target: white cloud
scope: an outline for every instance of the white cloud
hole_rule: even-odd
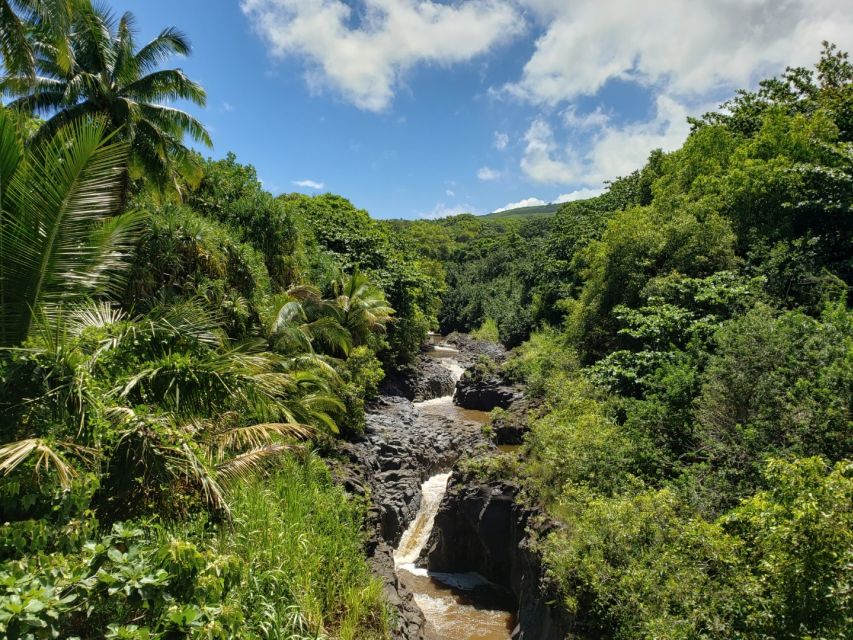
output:
[[[498,179],[501,175],[499,171],[490,168],[486,166],[480,168],[477,172],[477,176],[479,180],[484,181],[493,181]]]
[[[473,212],[472,208],[468,205],[448,205],[442,202],[437,204],[430,212],[421,212],[416,215],[420,218],[429,219],[436,219],[459,215],[463,213],[469,213]]]
[[[531,125],[525,135],[525,140],[527,144],[521,163],[522,171],[535,182],[556,184],[576,182],[579,170],[565,159],[554,159],[555,154],[562,158],[565,154],[559,154],[552,129],[548,123],[541,119],[536,119]]]
[[[561,115],[565,126],[569,128],[583,130],[600,127],[606,125],[609,121],[609,117],[600,106],[591,112],[583,114],[578,114],[575,105],[570,105]]]
[[[643,166],[652,150],[658,148],[669,151],[679,148],[687,136],[691,127],[687,122],[688,110],[682,105],[667,96],[658,96],[656,103],[656,115],[652,120],[629,125],[623,128],[605,127],[595,140],[585,159],[583,172],[586,184],[597,183],[620,176],[624,176]]]
[[[717,87],[745,87],[759,74],[779,72],[786,65],[808,65],[813,63],[822,40],[828,39],[849,50],[853,44],[853,13],[848,0],[663,0],[630,3],[620,0],[521,0],[533,11],[544,31],[535,43],[535,51],[525,65],[520,79],[503,87],[506,91],[536,103],[555,104],[583,95],[593,95],[610,79],[627,79],[649,86],[661,86],[667,94],[679,96],[701,95]]]
[[[499,150],[503,150],[507,147],[509,142],[509,138],[508,134],[501,132],[494,132],[494,144],[495,148]]]
[[[445,192],[445,194],[449,197],[455,197],[455,193],[454,191],[450,189],[446,189]]]
[[[603,188],[594,189],[592,188],[582,188],[568,193],[559,195],[553,202],[555,204],[560,204],[573,201],[589,199],[600,195],[604,192]]]
[[[495,213],[501,212],[513,209],[535,206],[541,206],[547,204],[545,201],[535,197],[530,197],[514,203],[509,203],[503,207],[496,209]]]
[[[517,8],[508,0],[478,0],[449,4],[432,0],[362,0],[357,10],[342,0],[242,0],[241,7],[255,29],[268,44],[274,56],[299,55],[310,61],[306,79],[312,89],[334,88],[359,108],[379,112],[389,105],[405,73],[417,63],[454,64],[470,60],[522,31],[526,26]]]
[[[324,184],[320,182],[315,181],[306,179],[306,180],[293,181],[293,184],[300,187],[315,190],[321,190],[324,188]]]
[[[658,96],[656,103],[656,116],[651,120],[620,127],[606,125],[600,129],[583,151],[568,145],[561,148],[557,143],[552,129],[548,123],[541,119],[534,120],[524,137],[528,144],[521,162],[522,171],[534,182],[548,184],[581,184],[587,186],[599,186],[606,180],[625,175],[643,166],[651,150],[658,148],[669,151],[679,147],[689,132],[689,125],[686,120],[688,112],[684,106],[667,96]]]
[[[223,102],[222,105],[222,111],[226,112],[227,113],[233,112],[235,108],[231,103],[227,102]]]

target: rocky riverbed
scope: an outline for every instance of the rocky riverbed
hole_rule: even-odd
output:
[[[513,617],[490,609],[515,609],[520,602],[537,617],[543,612],[535,606],[539,576],[531,565],[528,591],[512,587],[523,579],[511,577],[513,573],[526,573],[517,551],[525,546],[526,518],[518,519],[512,491],[484,502],[479,516],[460,507],[460,496],[467,495],[460,483],[472,484],[471,491],[478,492],[470,479],[459,480],[449,474],[460,457],[492,455],[496,445],[483,434],[484,412],[461,409],[450,400],[467,387],[465,382],[456,383],[465,368],[482,361],[482,355],[497,363],[506,357],[502,347],[455,333],[408,369],[384,384],[384,393],[368,410],[365,433],[339,445],[339,464],[335,472],[347,490],[366,499],[369,505],[368,540],[367,549],[372,570],[383,581],[388,601],[398,612],[394,637],[406,640],[455,640],[459,638],[509,638],[512,626],[505,626]],[[478,381],[478,388],[467,388],[469,396],[485,395],[476,405],[491,410],[491,397],[501,380]],[[449,631],[454,621],[436,620],[441,616],[458,616],[458,624],[467,629],[462,636]],[[411,563],[418,555],[434,574]],[[424,489],[435,504],[421,504]],[[537,637],[516,629],[516,637],[529,639]],[[511,402],[520,399],[520,390],[513,388]],[[454,581],[467,582],[462,591],[453,587]],[[484,630],[482,636],[471,632],[472,624]],[[448,624],[443,631],[436,633],[435,624]],[[406,531],[408,537],[400,548],[394,553]],[[462,548],[470,552],[470,558],[460,555]],[[400,570],[401,557],[410,563]],[[458,575],[473,570],[488,580],[474,574]],[[479,502],[468,500],[466,509]],[[472,589],[470,606],[466,589]],[[445,575],[445,584],[435,578]],[[444,495],[448,477],[450,490]],[[423,607],[432,621],[425,619]]]

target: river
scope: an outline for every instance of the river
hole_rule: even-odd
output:
[[[505,593],[477,573],[435,573],[416,566],[416,561],[427,542],[450,476],[449,472],[435,475],[423,482],[421,505],[416,517],[405,531],[394,554],[395,567],[400,578],[412,592],[427,621],[425,636],[429,640],[509,640],[515,623],[513,612],[514,603],[509,601]],[[488,413],[460,408],[453,403],[452,395],[416,403],[419,413],[438,415],[449,418],[458,423],[469,422],[484,424],[488,419]],[[465,370],[454,357],[458,351],[436,339],[429,354],[450,370],[456,381]]]

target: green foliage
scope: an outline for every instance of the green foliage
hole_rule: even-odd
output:
[[[94,638],[109,628],[108,637],[125,638],[231,638],[242,627],[243,615],[233,604],[232,590],[239,582],[240,563],[237,558],[202,549],[187,540],[164,535],[157,539],[157,530],[149,526],[147,535],[142,529],[116,524],[111,533],[83,546],[80,554],[44,556],[6,563],[0,567],[0,631],[9,637],[31,638],[48,637],[69,637]]]
[[[500,338],[499,331],[497,324],[492,318],[487,317],[479,328],[471,332],[473,338],[495,342],[499,342]]]
[[[359,346],[352,351],[344,364],[340,373],[342,382],[339,392],[345,406],[341,426],[343,432],[350,433],[361,433],[364,429],[364,410],[365,402],[376,397],[379,385],[384,376],[382,364],[367,346]]]
[[[263,258],[254,248],[236,240],[229,229],[184,207],[173,205],[156,206],[145,202],[146,223],[136,247],[135,256],[124,297],[126,307],[142,312],[163,304],[175,304],[188,299],[200,301],[222,320],[230,337],[241,338],[251,334],[270,289],[270,280]]]
[[[275,291],[282,291],[301,282],[308,268],[303,236],[304,232],[291,208],[282,200],[274,197],[263,188],[252,165],[239,165],[234,154],[229,153],[225,159],[217,161],[208,160],[203,165],[203,175],[198,185],[190,189],[187,201],[188,205],[201,214],[226,225],[231,235],[252,246],[262,255]]]
[[[120,213],[127,146],[107,136],[102,121],[77,122],[63,129],[42,149],[26,151],[19,135],[18,123],[4,107],[0,114],[0,208],[0,347],[19,345],[30,332],[36,315],[54,319],[70,303],[115,290],[118,272],[125,264],[139,217],[134,213]]]
[[[387,348],[382,355],[387,364],[394,366],[411,362],[420,351],[429,330],[434,327],[440,292],[442,283],[425,270],[411,252],[393,242],[385,226],[371,219],[365,211],[356,209],[347,199],[328,194],[311,198],[294,194],[282,198],[296,216],[306,221],[306,228],[310,229],[320,250],[333,259],[338,268],[346,273],[361,272],[383,290],[387,304],[395,311],[395,321],[388,327]]]
[[[777,459],[770,460],[763,471],[766,490],[758,492],[721,519],[721,524],[728,532],[744,541],[742,568],[747,577],[749,604],[741,614],[740,623],[751,637],[782,638],[849,638],[853,597],[851,589],[851,562],[853,550],[853,469],[849,461],[830,467],[822,458],[803,458],[789,462]]]
[[[15,98],[8,106],[22,112],[49,116],[36,135],[36,144],[51,139],[58,130],[77,119],[98,116],[107,120],[110,131],[130,142],[132,167],[136,178],[156,179],[164,187],[180,175],[190,175],[195,170],[193,157],[183,143],[183,136],[188,133],[194,141],[212,147],[212,142],[203,125],[188,113],[162,104],[169,99],[184,99],[204,107],[206,92],[179,69],[157,69],[161,62],[171,55],[188,55],[191,47],[185,35],[173,27],[164,29],[155,39],[137,48],[135,41],[135,19],[131,13],[125,13],[117,22],[109,10],[85,0],[64,3],[50,2],[48,12],[36,11],[36,15],[56,15],[55,8],[64,4],[65,8],[63,19],[52,20],[56,31],[61,29],[60,46],[39,46],[39,29],[29,30],[30,44],[38,50],[33,74],[28,68],[6,76],[0,85],[4,94]],[[4,34],[9,23],[3,20]]]
[[[501,318],[487,304],[513,290],[506,273],[526,273],[512,262],[511,253],[540,276],[523,283],[537,294],[519,304],[523,319],[551,322],[513,352],[501,373],[510,379],[527,382],[530,428],[519,467],[483,463],[493,479],[521,478],[526,499],[540,503],[555,526],[539,544],[550,580],[574,618],[573,635],[598,638],[846,638],[850,636],[851,503],[853,348],[847,293],[851,285],[851,125],[853,70],[845,54],[826,44],[816,72],[790,68],[782,78],[762,82],[757,93],[742,92],[721,111],[699,120],[681,150],[653,153],[644,169],[614,182],[600,198],[565,205],[547,225],[544,246],[534,237],[520,244],[518,228],[479,227],[482,238],[463,237],[452,253],[468,277],[457,279],[450,265],[446,301],[470,328],[492,316],[504,340]],[[474,229],[475,221],[460,219],[459,228]],[[433,223],[452,230],[453,222]]]
[[[853,451],[853,436],[850,419],[853,402],[853,358],[853,315],[841,303],[828,307],[820,321],[799,312],[789,312],[777,315],[767,308],[760,306],[726,324],[716,336],[716,353],[710,360],[701,381],[702,388],[695,409],[705,453],[717,473],[726,476],[726,484],[735,485],[723,495],[738,496],[753,488],[763,455],[823,455],[832,460],[842,459]]]
[[[355,640],[387,637],[388,618],[383,605],[380,585],[370,575],[362,554],[362,509],[346,497],[342,489],[332,485],[327,468],[313,455],[303,460],[287,458],[281,471],[267,479],[241,485],[234,498],[235,529],[222,531],[214,546],[219,553],[238,557],[242,560],[239,585],[240,605],[246,619],[240,637],[301,638],[332,637]]]
[[[552,578],[558,581],[566,599],[566,606],[579,617],[579,630],[585,635],[604,638],[844,638],[849,631],[851,522],[851,472],[849,462],[830,469],[819,457],[791,461],[771,460],[764,469],[768,490],[759,492],[713,523],[689,516],[689,508],[671,490],[645,491],[614,497],[592,497],[581,490],[562,506],[571,516],[572,526],[549,536],[542,545]]]

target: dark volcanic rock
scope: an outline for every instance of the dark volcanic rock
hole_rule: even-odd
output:
[[[392,637],[407,640],[420,640],[423,636],[424,619],[411,594],[394,572],[393,549],[420,507],[422,482],[432,475],[450,468],[461,455],[485,452],[491,448],[477,425],[461,423],[436,415],[422,415],[415,404],[403,397],[381,397],[367,412],[365,433],[347,442],[338,443],[338,454],[345,461],[336,466],[335,474],[341,484],[351,493],[369,497],[367,553],[372,570],[383,582],[387,599],[398,611],[397,626]]]
[[[521,390],[502,384],[501,380],[495,376],[483,379],[473,379],[466,374],[456,383],[456,392],[454,396],[454,402],[464,408],[487,411],[497,407],[506,409],[515,401],[521,398]]]
[[[533,541],[548,532],[554,524],[541,524],[538,513],[517,503],[517,486],[504,482],[482,482],[470,475],[464,477],[454,472],[436,518],[430,538],[421,556],[421,561],[432,571],[474,571],[512,592],[518,603],[518,624],[513,633],[513,640],[564,640],[573,629],[575,620],[560,604],[560,598],[554,587],[546,578],[540,554],[535,550]]]
[[[395,631],[393,638],[403,640],[421,640],[425,623],[424,616],[414,601],[414,597],[405,585],[398,579],[395,569],[393,557],[393,550],[387,543],[381,542],[368,559],[368,563],[373,573],[383,584],[387,602],[398,612]]]
[[[454,332],[447,336],[445,341],[459,350],[460,352],[459,362],[465,366],[471,366],[480,356],[484,356],[498,363],[503,362],[506,358],[507,354],[506,350],[501,344],[489,341],[476,339],[467,334]]]
[[[519,445],[523,443],[524,436],[529,430],[529,418],[532,408],[527,399],[523,398],[513,402],[505,412],[493,417],[491,425],[494,443],[498,445]]]
[[[387,376],[381,385],[380,390],[383,395],[403,397],[409,400],[417,402],[454,394],[455,382],[449,370],[441,365],[436,359],[421,355],[415,363]]]

